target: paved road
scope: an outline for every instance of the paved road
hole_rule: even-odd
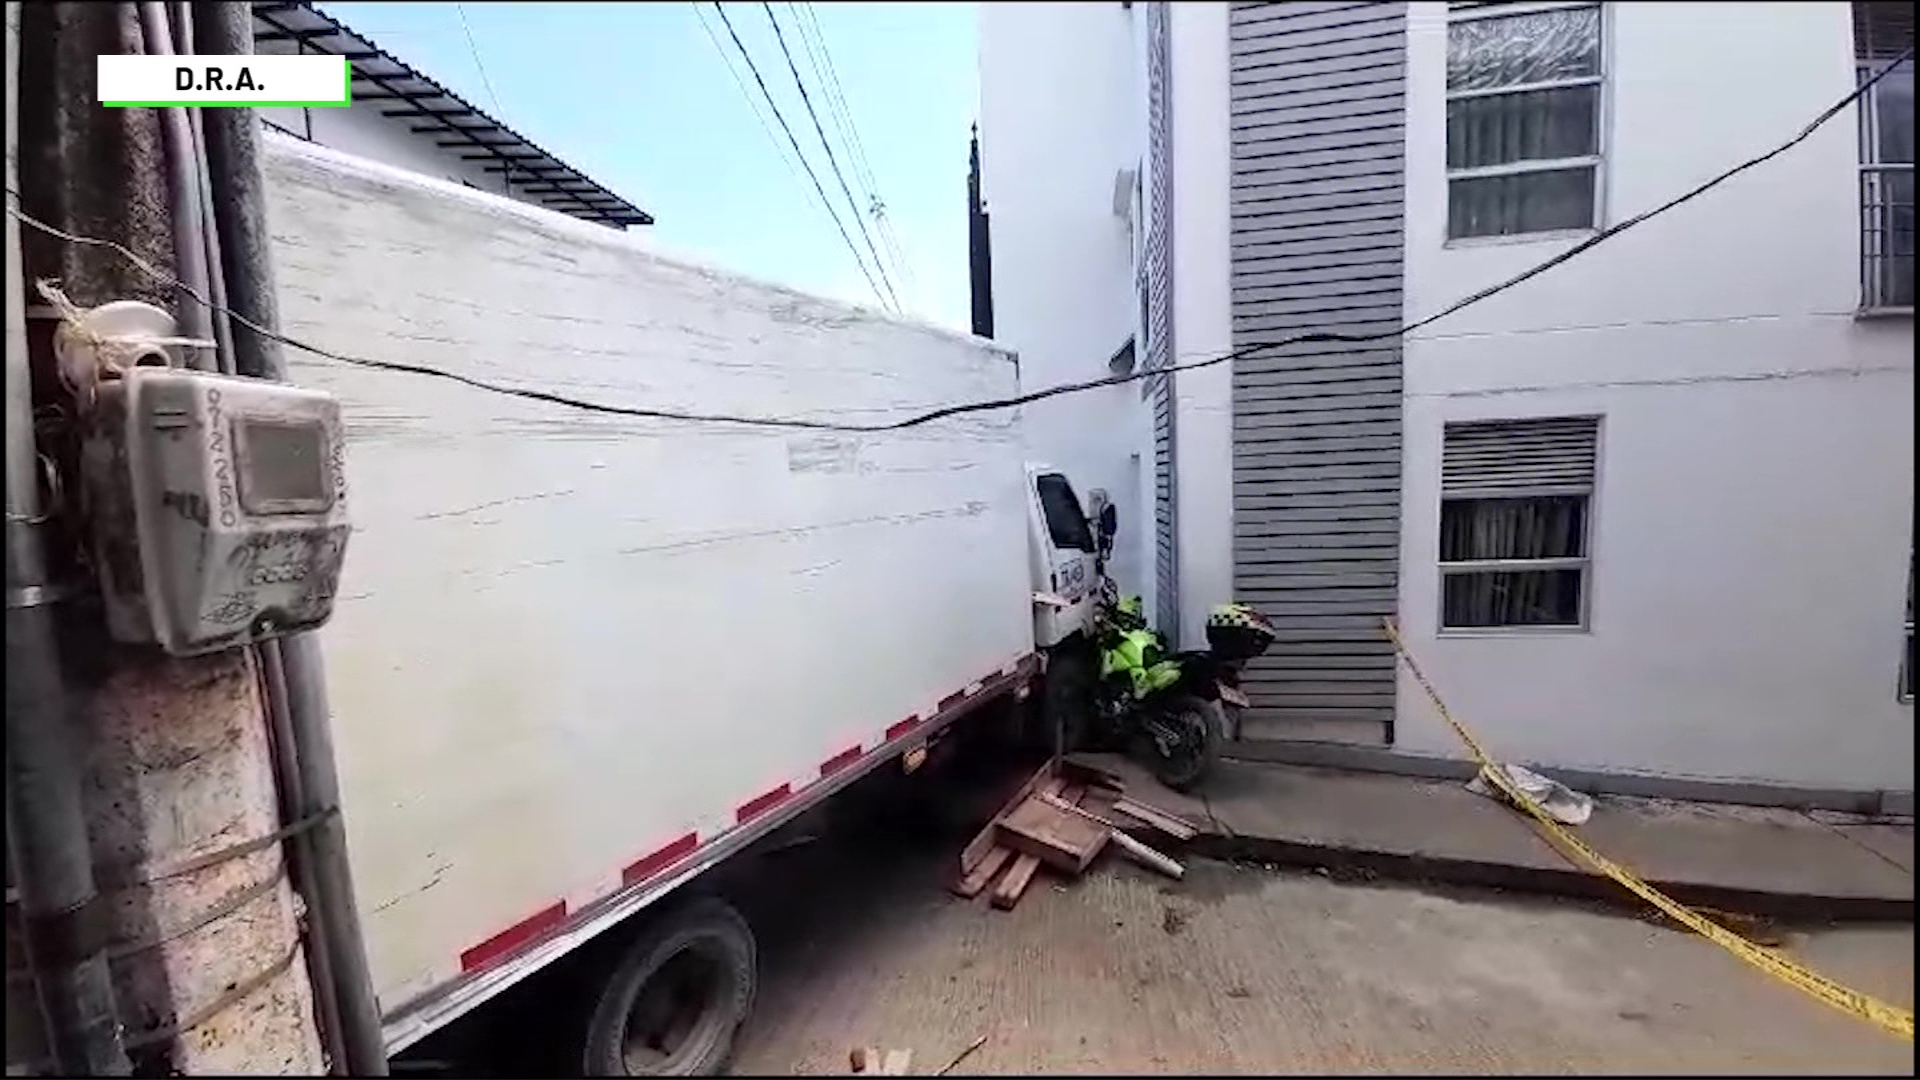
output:
[[[804,906],[785,905],[764,939],[762,996],[733,1065],[740,1075],[843,1073],[853,1045],[912,1049],[916,1074],[928,1075],[981,1033],[990,1038],[955,1074],[1196,1072],[1538,1074],[1660,1072],[1913,1074],[1913,1048],[1779,985],[1685,932],[1569,904],[1440,895],[1198,862],[1185,883],[1170,883],[1108,860],[1073,886],[1037,885],[1011,914],[957,901],[940,889],[940,862],[954,847],[881,843],[795,856],[809,884]],[[1788,951],[1833,978],[1910,1007],[1913,999],[1913,933],[1902,926],[1788,935]]]

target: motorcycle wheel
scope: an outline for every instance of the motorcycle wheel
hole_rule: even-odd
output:
[[[1219,704],[1192,697],[1185,697],[1171,704],[1160,716],[1159,723],[1173,729],[1176,741],[1170,753],[1163,753],[1152,734],[1143,730],[1139,734],[1139,757],[1149,764],[1159,782],[1173,791],[1185,792],[1200,784],[1211,771],[1218,758],[1224,735],[1224,722]]]

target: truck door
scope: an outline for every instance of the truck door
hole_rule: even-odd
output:
[[[1038,645],[1050,646],[1088,625],[1097,591],[1094,536],[1077,495],[1067,478],[1061,473],[1048,471],[1035,474],[1034,490],[1047,541],[1044,560],[1046,577],[1043,587],[1069,601],[1069,607],[1044,611],[1037,629]]]

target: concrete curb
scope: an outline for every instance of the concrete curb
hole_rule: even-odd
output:
[[[1914,793],[1909,790],[1853,790],[1575,769],[1549,764],[1520,762],[1527,767],[1587,793],[1778,808],[1815,809],[1872,816],[1913,817]],[[1478,764],[1470,759],[1419,754],[1385,747],[1293,740],[1251,739],[1227,744],[1221,753],[1224,759],[1251,764],[1280,764],[1363,772],[1424,779],[1467,782],[1480,770]]]
[[[1395,881],[1451,885],[1580,898],[1638,912],[1651,910],[1645,902],[1605,876],[1576,869],[1517,865],[1446,856],[1344,847],[1278,838],[1204,832],[1189,844],[1190,852],[1214,859],[1259,861],[1281,866],[1320,869]],[[1649,880],[1649,884],[1687,906],[1797,922],[1914,922],[1914,900],[1884,897],[1809,895],[1670,880]]]

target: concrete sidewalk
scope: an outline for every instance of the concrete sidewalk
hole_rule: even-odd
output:
[[[1293,766],[1223,761],[1201,791],[1183,796],[1160,787],[1142,768],[1114,755],[1092,755],[1089,759],[1128,778],[1128,790],[1145,801],[1184,814],[1207,830],[1195,846],[1199,853],[1387,878],[1579,896],[1644,908],[1644,903],[1610,880],[1567,861],[1523,814],[1454,782]],[[1574,830],[1587,844],[1681,902],[1730,912],[1791,919],[1913,921],[1913,824],[1827,813],[1599,795],[1590,821]]]

